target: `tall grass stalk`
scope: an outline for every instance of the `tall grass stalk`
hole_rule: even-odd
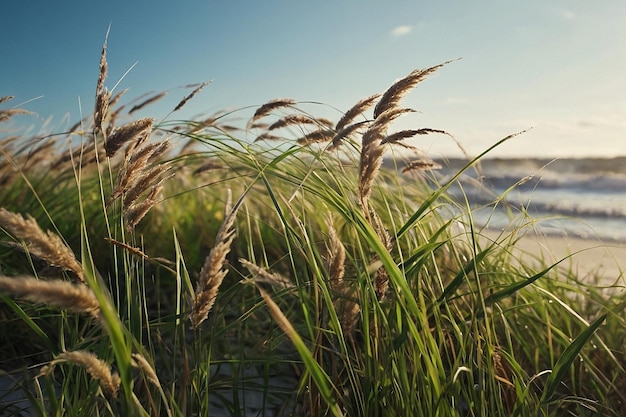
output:
[[[402,98],[444,64],[412,72],[385,91],[359,101],[335,122],[316,117],[295,99],[275,99],[261,106],[184,121],[135,118],[135,112],[171,96],[161,92],[131,106],[105,87],[108,66],[105,43],[102,49],[94,115],[77,123],[80,146],[68,149],[53,143],[43,148],[37,137],[0,140],[0,232],[2,281],[0,334],[12,334],[0,342],[0,369],[20,371],[51,365],[24,392],[38,415],[279,415],[390,416],[407,415],[450,416],[493,415],[538,416],[623,414],[626,398],[619,387],[626,381],[624,294],[614,293],[610,298],[563,266],[569,257],[554,263],[523,258],[514,250],[519,235],[539,222],[520,211],[510,232],[489,239],[475,223],[469,201],[454,201],[446,192],[470,169],[514,134],[496,142],[443,184],[430,174],[407,178],[399,173],[401,160],[422,134],[449,135],[438,128],[393,131],[393,120],[413,114],[401,105]],[[33,290],[55,287],[66,296],[89,295],[88,309],[33,295]],[[408,163],[407,176],[416,168],[434,168],[438,164],[422,159]],[[176,112],[207,85],[202,83],[171,108]],[[399,147],[403,150],[388,164],[387,151]],[[250,120],[235,126],[228,119],[248,115]],[[491,203],[493,210],[506,199],[506,192]],[[0,111],[0,120],[17,112]],[[231,209],[229,192],[238,197]]]

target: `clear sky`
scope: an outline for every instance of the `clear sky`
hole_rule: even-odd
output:
[[[360,98],[382,91],[415,68],[423,68],[460,57],[423,82],[405,98],[404,104],[421,112],[403,117],[397,128],[430,127],[449,131],[472,154],[477,154],[504,136],[530,127],[531,131],[501,146],[493,156],[626,156],[626,0],[556,0],[392,1],[286,1],[115,0],[103,1],[69,0],[3,1],[0,29],[0,94],[17,96],[2,108],[43,96],[22,106],[37,113],[39,118],[19,115],[20,121],[39,126],[52,116],[46,129],[56,131],[79,120],[79,97],[85,114],[92,111],[100,51],[107,28],[111,23],[108,45],[109,78],[106,85],[111,88],[134,63],[138,62],[117,88],[129,88],[128,99],[145,93],[171,90],[166,100],[150,108],[146,115],[162,117],[190,91],[176,87],[213,79],[213,83],[189,103],[184,117],[225,109],[259,105],[275,97],[288,97],[301,101],[322,102],[328,106],[306,107],[320,116],[340,117],[332,108],[346,110]],[[445,136],[433,136],[411,140],[431,157],[460,155],[454,142]]]

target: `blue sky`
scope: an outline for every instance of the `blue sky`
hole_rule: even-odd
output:
[[[403,102],[421,112],[400,119],[397,129],[427,127],[448,130],[472,154],[477,154],[506,135],[532,127],[528,132],[501,146],[493,156],[542,156],[553,157],[626,155],[626,2],[621,0],[487,1],[292,1],[266,0],[261,2],[184,0],[180,1],[22,1],[3,3],[0,50],[0,96],[13,95],[17,98],[2,106],[15,105],[43,96],[22,106],[37,113],[39,117],[19,116],[17,123],[26,123],[57,132],[80,119],[79,97],[84,113],[92,111],[100,50],[109,22],[111,26],[108,43],[109,78],[106,85],[111,88],[133,64],[138,63],[121,81],[118,88],[129,88],[127,100],[145,93],[170,90],[168,97],[145,113],[158,118],[166,115],[189,90],[177,88],[186,84],[214,80],[177,118],[221,110],[259,105],[277,96],[326,104],[305,108],[321,116],[340,117],[334,109],[346,110],[362,97],[385,90],[392,82],[416,68],[423,68],[460,57],[420,84]],[[411,141],[431,157],[460,155],[455,143],[445,136],[431,136]]]

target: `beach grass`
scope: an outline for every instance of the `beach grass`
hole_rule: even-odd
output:
[[[428,173],[434,162],[411,156],[409,139],[427,134],[447,135],[440,127],[395,131],[393,121],[413,111],[401,106],[402,97],[447,63],[409,73],[384,92],[359,101],[333,122],[303,111],[294,99],[277,99],[258,107],[243,127],[233,127],[227,113],[196,120],[177,121],[174,114],[206,85],[197,84],[164,121],[135,117],[132,113],[164,96],[160,93],[127,110],[105,87],[108,64],[104,45],[93,116],[66,132],[41,138],[14,137],[0,141],[0,336],[0,369],[24,380],[14,388],[29,400],[30,413],[43,416],[64,415],[230,415],[437,416],[510,415],[518,416],[623,415],[626,404],[621,388],[626,381],[624,293],[608,293],[577,278],[574,270],[561,267],[568,260],[529,262],[515,251],[519,234],[538,220],[529,218],[515,226],[514,233],[486,234],[473,222],[472,209],[449,198],[445,191],[496,146],[516,135],[501,139],[442,185]],[[0,110],[0,121],[12,117],[18,109]],[[15,408],[0,398],[0,412]],[[394,168],[382,166],[388,157]]]

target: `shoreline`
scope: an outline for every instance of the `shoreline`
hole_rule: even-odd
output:
[[[543,235],[530,231],[512,236],[510,231],[502,231],[494,229],[483,229],[480,233],[486,240],[499,242],[504,245],[516,240],[513,250],[514,254],[519,256],[521,260],[532,263],[544,262],[549,265],[571,256],[560,263],[561,268],[574,271],[578,278],[582,281],[589,280],[591,284],[596,279],[599,286],[610,286],[620,292],[626,290],[626,244],[617,242],[610,242],[594,239],[566,236]]]

